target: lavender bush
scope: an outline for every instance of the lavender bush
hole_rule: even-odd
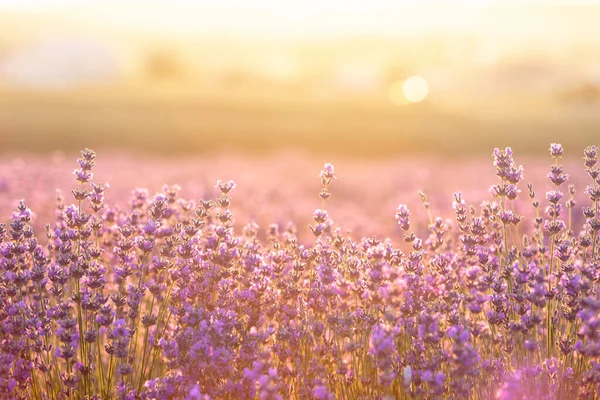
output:
[[[546,176],[551,189],[539,197],[532,183],[525,185],[523,168],[515,163],[511,149],[493,151],[497,181],[489,190],[489,199],[474,207],[462,193],[453,194],[453,216],[436,217],[428,195],[420,191],[421,211],[401,204],[395,216],[399,233],[383,239],[367,234],[361,240],[332,220],[328,205],[337,183],[333,165],[326,164],[320,175],[320,207],[314,211],[310,227],[278,223],[267,226],[234,219],[233,206],[238,201],[234,181],[217,181],[216,196],[195,201],[184,198],[176,185],[152,196],[144,189],[135,189],[128,206],[105,200],[110,186],[92,180],[96,154],[86,148],[79,159],[71,201],[57,195],[54,221],[40,221],[23,200],[18,204],[9,222],[0,226],[0,397],[10,399],[472,399],[591,399],[600,397],[600,329],[598,283],[600,276],[600,173],[597,146],[585,148],[583,163],[589,179],[581,195],[561,166],[562,146],[551,144],[552,163]]]

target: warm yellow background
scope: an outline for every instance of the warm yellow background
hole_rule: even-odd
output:
[[[577,148],[593,143],[600,134],[600,8],[598,2],[510,1],[307,0],[303,1],[263,0],[84,1],[0,0],[0,152],[70,150],[87,146],[125,148],[173,153],[236,149],[257,151],[284,148],[363,155],[388,155],[404,153],[438,153],[456,155],[508,145],[521,151],[545,149],[548,142],[556,140]]]

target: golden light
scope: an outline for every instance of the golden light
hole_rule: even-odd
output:
[[[425,99],[429,92],[429,87],[427,81],[420,76],[412,76],[407,79],[393,82],[388,89],[388,99],[395,105],[400,106],[409,104],[419,102]]]
[[[425,99],[429,92],[429,87],[427,81],[423,78],[419,76],[412,76],[406,80],[403,84],[402,88],[404,96],[408,101],[413,102],[419,102]]]
[[[401,106],[404,105],[409,104],[409,100],[405,97],[404,92],[403,86],[405,82],[403,81],[396,81],[389,86],[388,93],[388,97],[391,103],[397,106]]]

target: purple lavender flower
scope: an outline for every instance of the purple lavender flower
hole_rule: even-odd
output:
[[[409,228],[410,230],[410,213],[407,206],[403,204],[400,204],[395,215],[396,219],[403,230],[408,231]]]
[[[563,153],[564,153],[562,145],[557,143],[551,143],[550,148],[550,152],[552,157],[554,158],[558,158],[562,157]]]

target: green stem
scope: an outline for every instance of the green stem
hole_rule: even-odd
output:
[[[144,379],[146,363],[146,352],[148,340],[148,336],[149,328],[150,327],[146,326],[144,336],[144,342],[142,350],[142,355],[141,366],[138,381],[138,393],[140,392],[142,384]],[[152,299],[148,314],[152,315],[153,308],[155,300],[155,296],[153,296]],[[149,352],[148,357],[149,359],[150,354]]]

